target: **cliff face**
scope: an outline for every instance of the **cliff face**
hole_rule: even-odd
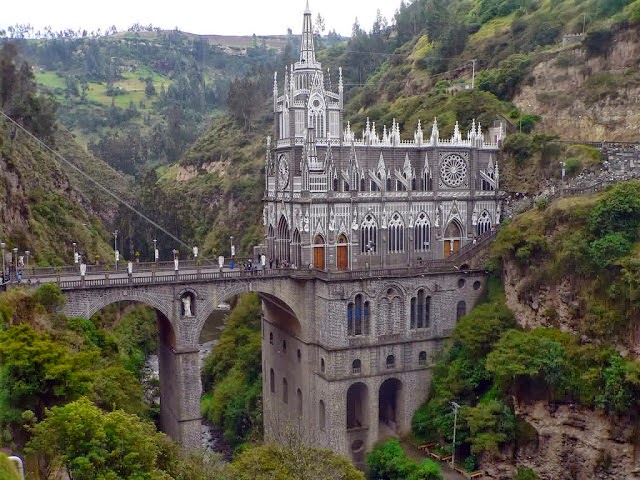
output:
[[[9,249],[17,247],[22,255],[25,250],[31,250],[31,263],[50,264],[70,263],[73,253],[72,243],[76,242],[79,249],[89,262],[110,256],[106,232],[101,220],[92,213],[109,211],[109,204],[103,204],[97,208],[92,207],[90,199],[74,186],[74,182],[66,173],[53,155],[19,130],[12,136],[10,126],[3,119],[0,123],[0,236]]]
[[[511,480],[515,472],[514,464],[532,468],[543,480],[576,480],[580,479],[617,480],[629,480],[640,479],[640,438],[638,432],[640,425],[626,417],[613,418],[592,410],[573,405],[550,406],[545,402],[539,401],[517,405],[515,411],[528,433],[526,440],[506,451],[502,461],[483,462],[483,467],[492,479]]]
[[[617,30],[611,38],[609,48],[600,54],[589,53],[584,45],[576,45],[545,56],[546,59],[537,64],[513,102],[525,112],[532,112],[543,116],[538,129],[546,133],[558,135],[564,139],[591,141],[638,141],[640,120],[640,27]]]

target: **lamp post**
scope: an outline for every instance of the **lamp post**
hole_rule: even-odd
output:
[[[234,256],[235,258],[235,247],[233,243],[234,236],[230,236],[230,246],[232,260]]]
[[[157,247],[157,239],[153,239],[154,249],[154,261],[157,265],[157,263],[159,259],[159,253]]]
[[[455,468],[455,442],[457,422],[457,414],[460,407],[460,405],[453,401],[450,402],[450,403],[454,411],[454,425],[453,432],[452,451],[451,468]]]
[[[28,276],[29,266],[29,261],[30,253],[32,253],[28,250],[25,251],[26,261],[26,270]]]
[[[115,269],[118,270],[119,256],[119,252],[117,248],[117,239],[119,231],[117,229],[113,232],[114,238],[114,247],[115,265]]]
[[[5,281],[5,250],[6,244],[5,242],[1,242],[0,245],[1,251],[2,249],[2,274],[3,284]]]
[[[18,248],[14,246],[13,251],[14,260],[15,276],[17,282],[18,268]]]
[[[174,249],[172,250],[174,262],[174,269],[177,275],[179,267],[178,252],[178,250]]]
[[[77,243],[75,242],[72,243],[73,247],[74,263],[74,264],[78,264],[79,258],[78,259],[77,247]]]

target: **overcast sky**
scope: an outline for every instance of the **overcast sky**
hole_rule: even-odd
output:
[[[288,27],[295,33],[301,32],[305,0],[208,0],[181,0],[172,2],[167,6],[169,2],[145,0],[112,0],[104,2],[88,2],[84,0],[31,0],[22,2],[12,2],[9,9],[3,8],[0,17],[0,29],[15,24],[30,24],[38,30],[50,25],[56,31],[64,28],[95,30],[115,25],[120,31],[136,23],[168,29],[178,27],[181,31],[201,34],[248,35],[286,34]],[[370,30],[378,8],[389,21],[399,5],[401,0],[309,0],[314,20],[318,12],[325,18],[327,32],[334,29],[341,35],[349,35],[356,16],[362,28]]]

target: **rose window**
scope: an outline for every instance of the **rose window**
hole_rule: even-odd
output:
[[[465,160],[460,155],[453,154],[443,158],[441,165],[441,177],[443,181],[447,186],[454,187],[460,186],[466,177],[467,167]]]

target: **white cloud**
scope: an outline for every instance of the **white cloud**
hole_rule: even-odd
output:
[[[3,9],[0,28],[16,24],[31,24],[37,30],[50,25],[55,31],[67,28],[92,30],[103,29],[115,25],[120,31],[136,23],[149,24],[166,29],[177,27],[182,31],[200,34],[250,35],[285,34],[290,27],[294,33],[299,33],[302,27],[302,18],[306,0],[284,0],[268,2],[263,0],[243,0],[237,1],[217,0],[206,2],[195,0],[182,0],[175,2],[143,0],[111,0],[107,2],[89,2],[82,0],[32,0],[24,3],[14,3],[12,9]],[[342,35],[349,35],[356,16],[362,28],[369,30],[374,20],[377,9],[390,21],[401,0],[333,0],[311,1],[310,7],[314,17],[319,13],[325,18],[327,31],[334,29]]]

